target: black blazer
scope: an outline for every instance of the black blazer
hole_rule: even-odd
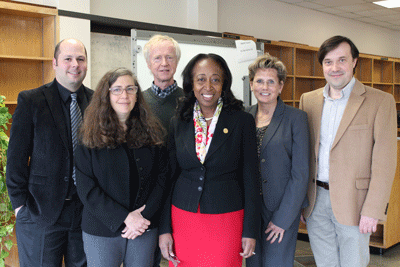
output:
[[[218,120],[212,141],[203,165],[196,156],[195,145],[194,125],[193,120],[185,122],[174,117],[171,121],[168,145],[169,155],[173,176],[174,187],[172,195],[172,204],[181,209],[192,212],[196,212],[200,204],[200,212],[207,214],[217,214],[237,211],[244,208],[243,237],[255,238],[259,228],[260,208],[257,154],[256,149],[255,122],[251,115],[241,111],[228,111],[223,108]],[[170,203],[165,209],[162,228],[160,230],[161,234],[171,232],[170,219]]]
[[[120,235],[125,226],[124,221],[130,212],[146,204],[146,207],[141,214],[151,222],[150,228],[157,227],[160,209],[164,200],[165,192],[166,179],[168,172],[167,157],[166,148],[157,146],[143,147],[134,150],[134,155],[136,166],[138,172],[136,184],[138,189],[136,195],[130,194],[130,182],[129,159],[124,148],[121,145],[114,149],[92,149],[79,145],[76,149],[75,153],[76,155],[75,160],[77,184],[77,191],[80,198],[84,205],[82,217],[82,230],[91,235],[110,237]],[[134,206],[133,210],[129,210],[129,205],[132,198],[134,201]]]
[[[271,121],[264,136],[261,148],[260,159],[260,167],[262,184],[263,202],[267,209],[273,212],[271,221],[276,225],[286,230],[291,226],[299,214],[301,208],[306,207],[308,202],[306,196],[309,173],[309,135],[307,119],[307,114],[303,111],[284,104],[282,100],[278,97],[278,102]],[[253,105],[246,110],[255,117],[259,105]]]
[[[69,148],[68,133],[64,115],[56,81],[32,90],[20,92],[18,96],[18,104],[13,115],[13,119],[7,157],[7,176],[6,180],[11,202],[14,209],[22,205],[26,205],[33,220],[42,225],[53,225],[58,218],[64,205],[72,170],[71,157]],[[84,89],[88,102],[91,98],[93,91],[85,87]]]

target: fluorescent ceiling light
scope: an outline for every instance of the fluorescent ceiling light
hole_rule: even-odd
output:
[[[387,1],[382,1],[372,2],[375,4],[388,8],[396,8],[400,7],[400,0],[385,0]]]

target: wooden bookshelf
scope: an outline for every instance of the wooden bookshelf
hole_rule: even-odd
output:
[[[19,3],[0,0],[0,25],[1,29],[0,34],[1,43],[0,48],[0,94],[6,96],[6,105],[15,105],[17,100],[18,93],[23,90],[35,88],[51,81],[54,77],[54,73],[52,67],[52,60],[55,46],[58,41],[58,9]]]

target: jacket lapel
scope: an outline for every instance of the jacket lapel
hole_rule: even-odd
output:
[[[68,138],[67,134],[68,132],[61,105],[62,104],[59,95],[56,81],[54,80],[53,82],[47,85],[46,86],[43,91],[52,115],[52,118],[61,137],[63,143],[66,148],[68,148],[69,147],[68,142]]]
[[[357,79],[356,82],[351,93],[341,120],[334,140],[331,149],[333,149],[343,135],[346,130],[355,116],[365,98],[361,95],[365,92],[365,88],[363,84],[361,84]]]
[[[218,120],[210,146],[206,156],[205,161],[206,162],[209,157],[215,152],[216,152],[221,145],[228,139],[230,135],[234,130],[237,124],[237,119],[236,121],[235,116],[231,116],[228,112],[223,109],[218,119]]]
[[[312,122],[314,132],[315,144],[314,151],[316,158],[318,158],[320,137],[322,113],[324,103],[323,88],[319,90],[319,91],[311,101],[310,106],[312,106],[314,111],[316,111],[312,114],[312,118],[308,117],[312,120]]]
[[[270,124],[269,124],[264,136],[261,148],[261,151],[263,151],[271,139],[274,135],[280,124],[282,120],[285,108],[285,105],[279,96],[277,104],[272,118]]]
[[[195,139],[194,124],[193,120],[188,121],[190,122],[185,122],[182,128],[181,127],[184,143],[185,147],[188,152],[189,155],[195,160],[200,163],[199,159],[197,158],[195,144]]]

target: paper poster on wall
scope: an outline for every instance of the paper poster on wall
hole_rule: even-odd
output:
[[[235,41],[236,45],[237,55],[237,59],[238,63],[249,61],[252,61],[257,58],[257,53],[256,44],[254,41],[250,40],[237,40]]]

